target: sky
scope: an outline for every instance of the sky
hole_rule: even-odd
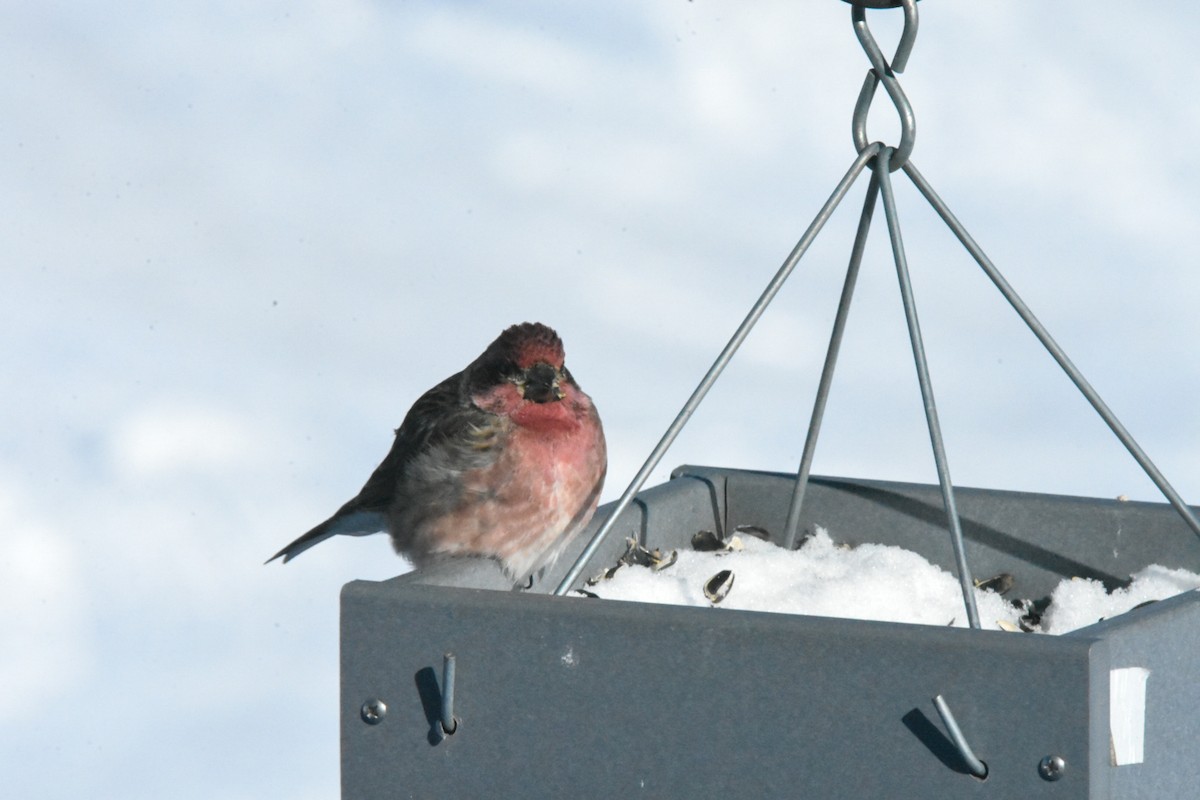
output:
[[[618,497],[854,158],[849,117],[867,66],[843,1],[617,0],[597,5],[541,2],[115,2],[1,2],[0,49],[0,375],[0,751],[11,796],[225,797],[332,797],[338,793],[337,602],[343,583],[403,572],[385,537],[331,541],[285,567],[261,562],[354,494],[390,446],[391,431],[423,391],[467,364],[509,323],[538,319],[563,334],[571,370],[599,407],[610,443],[608,499]],[[1200,64],[1194,57],[1200,6],[1187,0],[1099,6],[1083,0],[952,3],[924,0],[919,35],[902,82],[918,120],[914,162],[1186,500],[1200,499],[1198,316],[1200,289],[1194,221],[1200,211]],[[957,485],[1153,500],[1158,492],[904,178],[896,174],[897,203],[952,475]],[[796,469],[866,177],[861,178],[649,482],[686,463],[785,471]],[[937,480],[882,217],[872,232],[813,469],[816,474],[929,482]],[[895,143],[896,113],[880,92],[867,125],[871,138]],[[899,12],[868,15],[881,40],[894,42]]]

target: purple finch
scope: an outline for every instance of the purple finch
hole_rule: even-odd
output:
[[[553,564],[568,542],[585,527],[595,511],[606,472],[606,446],[600,420],[589,396],[583,392],[565,366],[563,344],[554,330],[537,322],[509,326],[473,363],[420,396],[396,431],[391,450],[359,493],[328,518],[270,558],[286,561],[334,534],[365,535],[387,529],[397,551],[419,566],[441,556],[477,556],[497,559],[507,576],[520,583]]]

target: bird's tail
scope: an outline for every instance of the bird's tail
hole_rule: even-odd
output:
[[[268,563],[282,557],[284,564],[311,547],[334,535],[349,535],[360,536],[373,534],[386,530],[386,517],[382,512],[376,511],[355,510],[348,512],[341,511],[313,528],[283,548],[264,563]]]

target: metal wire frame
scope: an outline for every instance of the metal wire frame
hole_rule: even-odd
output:
[[[968,252],[1184,520],[1199,538],[1200,522],[1156,466],[925,179],[909,158],[916,129],[911,109],[892,73],[899,70],[887,65],[866,26],[859,5],[851,9],[856,32],[872,64],[855,108],[852,134],[859,154],[825,203],[612,509],[553,593],[565,595],[673,442],[865,167],[871,165],[872,173],[818,389],[785,528],[783,545],[793,548],[815,448],[877,196],[882,198],[938,475],[954,551],[959,582],[971,628],[980,627],[965,549],[919,325],[889,172],[902,169]],[[901,148],[886,147],[879,142],[866,143],[865,118],[878,82],[884,83],[900,115],[902,127]],[[905,30],[894,61],[907,60],[916,30],[915,0],[900,0],[906,12]]]
[[[882,197],[919,382],[954,553],[958,577],[969,624],[973,629],[980,626],[970,570],[966,559],[960,519],[956,504],[921,333],[890,179],[892,148],[882,148],[874,160],[872,177],[863,210],[821,377],[786,523],[782,546],[790,550],[794,547],[812,462],[856,279],[877,195]]]

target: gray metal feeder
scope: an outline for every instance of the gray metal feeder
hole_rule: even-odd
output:
[[[916,1],[851,0],[855,31],[872,64],[855,109],[853,131],[858,157],[619,500],[600,509],[590,528],[532,591],[514,591],[492,561],[455,561],[382,582],[353,581],[342,590],[342,797],[778,797],[1194,798],[1200,776],[1200,593],[1190,592],[1060,636],[980,631],[970,572],[1015,574],[1027,596],[1047,595],[1062,578],[1091,577],[1113,588],[1150,563],[1200,572],[1200,548],[1186,529],[1200,535],[1200,522],[912,164],[915,130],[912,111],[896,78],[911,51],[917,24]],[[899,169],[908,176],[1166,497],[1167,504],[1111,501],[954,487],[950,479],[889,177]],[[727,532],[742,524],[764,528],[780,546],[793,547],[798,532],[820,525],[837,536],[907,548],[958,575],[971,630],[558,597],[614,562],[631,536],[650,548],[682,548],[701,528]],[[799,470],[792,475],[682,466],[668,483],[642,491],[647,478],[857,177],[869,166],[871,175]],[[809,471],[871,218],[882,199],[940,483],[935,486],[810,477]],[[864,7],[904,6],[905,30],[894,57],[887,62],[866,25]],[[866,114],[881,82],[901,118],[901,144],[894,148],[867,139]]]
[[[515,593],[491,562],[467,562],[378,582],[355,581],[342,590],[342,797],[814,797],[1193,798],[1200,783],[1200,717],[1200,592],[1186,593],[1060,637]],[[1198,570],[1200,554],[1169,505],[958,488],[957,494],[968,559],[985,573],[1011,572],[1032,592],[1048,593],[1063,577],[1088,576],[1114,584],[1149,563]],[[597,564],[611,564],[624,549],[624,535],[643,537],[649,547],[686,547],[694,531],[749,524],[782,531],[796,476],[684,466],[669,482],[640,493],[597,554]],[[938,486],[812,478],[801,521],[868,541],[903,546],[948,569],[954,565]],[[1144,757],[1140,763],[1113,765],[1110,729],[1115,725],[1144,726]],[[1110,708],[1111,676],[1128,667],[1149,670],[1142,716],[1133,697]],[[973,777],[931,699],[942,696],[971,751],[987,766],[987,779]],[[455,657],[453,735],[441,723],[446,653]],[[612,505],[602,508],[593,530],[608,518]]]

